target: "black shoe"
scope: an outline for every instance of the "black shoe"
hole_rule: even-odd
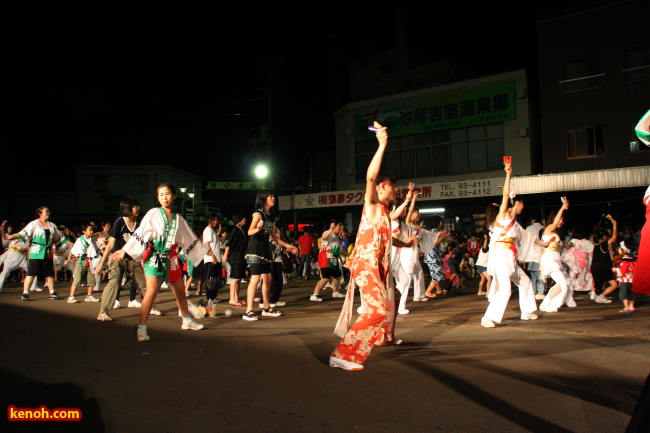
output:
[[[24,301],[30,301],[29,296],[29,294],[22,294],[21,296],[21,300]]]
[[[49,299],[54,300],[59,300],[61,299],[57,294],[56,292],[52,292],[51,294],[50,292],[50,296]]]

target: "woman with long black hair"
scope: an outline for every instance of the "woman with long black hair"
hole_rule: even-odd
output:
[[[272,265],[273,261],[270,244],[270,239],[295,254],[298,248],[283,241],[277,236],[275,220],[271,215],[271,210],[275,205],[276,200],[273,191],[269,189],[263,189],[258,192],[255,204],[256,210],[253,214],[251,223],[248,232],[249,237],[246,258],[247,262],[250,266],[250,279],[247,292],[247,304],[246,313],[241,317],[245,320],[250,321],[259,320],[253,308],[255,294],[260,278],[262,282],[262,289],[263,307],[262,316],[277,317],[281,315],[279,311],[270,306],[270,290],[272,274]]]

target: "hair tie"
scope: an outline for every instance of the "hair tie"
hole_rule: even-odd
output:
[[[388,180],[385,180],[376,185],[379,186],[384,186],[388,184],[389,183]]]

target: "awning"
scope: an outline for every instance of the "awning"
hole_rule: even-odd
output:
[[[622,188],[645,186],[650,185],[650,166],[623,168],[565,173],[513,177],[511,181],[511,190],[518,194],[533,194],[553,192]],[[453,181],[438,183],[418,184],[416,188],[421,192],[417,202],[431,200],[450,200],[460,198],[469,198],[495,196],[502,195],[501,185],[505,178],[505,174],[503,177]],[[282,211],[291,210],[325,208],[343,206],[363,205],[364,199],[364,190],[349,190],[295,195],[279,197],[279,206]],[[406,195],[407,185],[399,186],[398,196]]]

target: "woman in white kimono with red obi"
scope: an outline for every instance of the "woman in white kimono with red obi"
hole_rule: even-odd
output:
[[[183,249],[187,258],[196,266],[203,260],[203,256],[207,253],[207,247],[199,241],[182,216],[177,213],[173,212],[173,204],[177,196],[175,187],[168,183],[163,183],[157,188],[156,196],[159,206],[148,211],[141,223],[122,250],[116,251],[112,257],[115,261],[123,260],[125,252],[135,260],[142,259],[147,290],[142,300],[140,312],[140,323],[137,330],[136,335],[138,341],[149,341],[146,324],[161,284],[166,281],[173,292],[183,320],[181,329],[200,330],[204,326],[193,321],[188,310],[188,304],[182,277],[182,267],[178,255],[178,248]]]

